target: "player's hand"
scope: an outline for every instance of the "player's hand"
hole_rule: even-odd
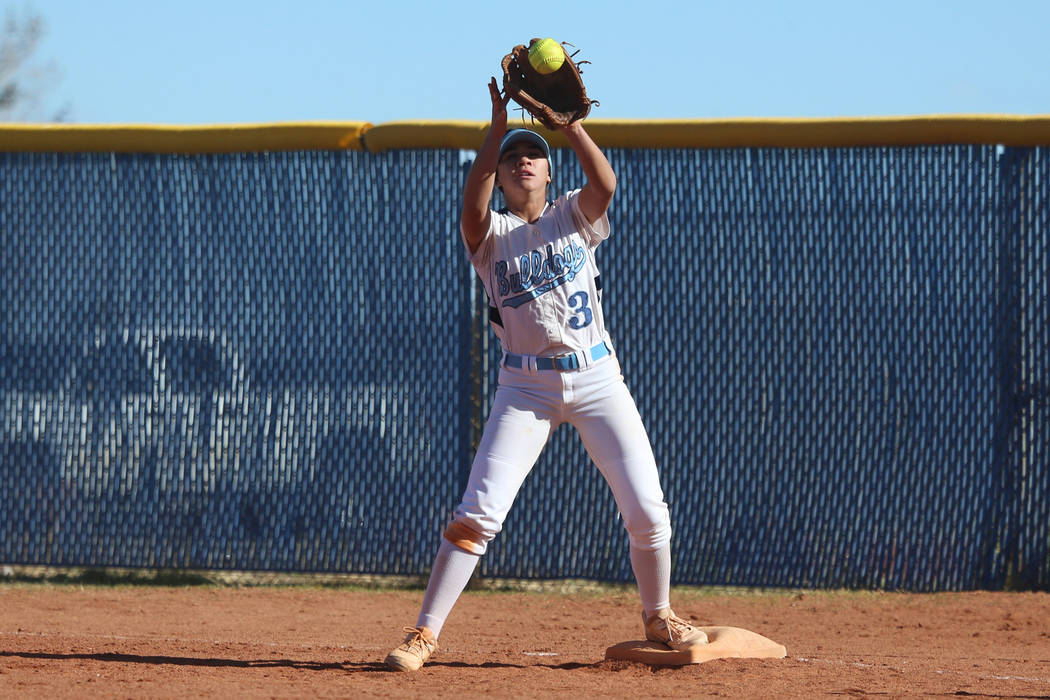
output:
[[[583,120],[579,120],[563,125],[557,125],[556,130],[567,134],[583,132]]]
[[[510,98],[509,94],[502,96],[495,77],[492,77],[489,86],[490,95],[492,102],[492,128],[506,131],[507,119],[507,110],[506,108]]]

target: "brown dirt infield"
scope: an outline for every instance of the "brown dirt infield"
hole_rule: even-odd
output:
[[[836,696],[930,697],[943,696],[1050,698],[1050,593],[973,592],[934,594],[832,592],[758,592],[675,589],[676,611],[700,623],[748,628],[787,646],[787,659],[720,660],[679,668],[659,668],[602,659],[606,646],[640,637],[640,615],[631,589],[588,590],[577,593],[467,591],[442,634],[441,649],[426,669],[411,675],[385,671],[381,659],[402,638],[401,627],[413,623],[423,593],[416,590],[374,590],[294,586],[104,586],[43,583],[0,584],[0,697],[139,697],[522,698],[673,697],[806,698]]]

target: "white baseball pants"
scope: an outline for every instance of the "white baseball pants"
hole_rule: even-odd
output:
[[[629,537],[632,550],[649,551],[668,548],[671,536],[669,512],[663,494],[651,445],[635,403],[623,379],[619,363],[613,354],[583,369],[570,371],[501,368],[495,398],[461,503],[455,510],[454,521],[477,532],[475,553],[481,554],[500,530],[521,487],[554,430],[564,422],[576,427],[592,460],[610,486]]]

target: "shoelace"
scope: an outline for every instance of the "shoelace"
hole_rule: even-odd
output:
[[[436,648],[436,643],[425,639],[420,629],[413,627],[404,627],[402,630],[413,635],[413,637],[405,642],[408,650],[414,653],[418,653],[425,649],[432,647]]]
[[[681,640],[685,634],[692,629],[692,626],[683,619],[673,614],[666,619],[666,624],[670,640],[674,641]]]

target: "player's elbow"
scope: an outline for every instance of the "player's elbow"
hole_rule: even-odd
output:
[[[581,210],[590,222],[594,222],[606,212],[612,200],[616,185],[615,176],[611,180],[597,179],[588,181],[581,191],[579,201]]]
[[[480,217],[469,215],[465,210],[460,223],[460,229],[464,240],[468,247],[471,254],[473,254],[483,239],[488,229],[489,221],[489,214],[486,210],[486,214]]]
[[[606,206],[611,201],[615,193],[617,186],[617,179],[615,173],[611,170],[592,180],[590,183],[597,198],[606,203]]]

